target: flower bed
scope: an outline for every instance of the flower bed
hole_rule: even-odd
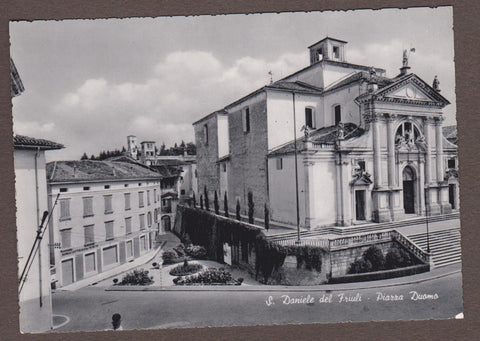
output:
[[[188,264],[188,262],[185,266],[185,264],[179,265],[170,270],[169,274],[173,276],[183,276],[193,274],[203,269],[203,266],[200,264]]]
[[[172,281],[177,285],[240,285],[243,281],[243,279],[236,280],[232,277],[231,273],[227,271],[223,268],[218,269],[216,268],[208,268],[207,270],[198,274],[184,277],[177,277]]]
[[[135,270],[132,272],[126,274],[118,285],[149,285],[153,283],[153,276],[148,276],[149,272],[148,270],[140,269],[139,270]]]

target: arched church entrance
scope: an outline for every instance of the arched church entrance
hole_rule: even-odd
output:
[[[403,171],[403,194],[404,210],[406,214],[411,214],[415,213],[415,194],[414,189],[415,175],[414,171],[410,166],[406,166]]]

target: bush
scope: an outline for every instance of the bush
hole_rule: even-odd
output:
[[[385,267],[388,269],[393,269],[401,267],[405,267],[417,264],[416,263],[408,252],[402,248],[392,247],[387,254],[385,258]]]
[[[184,265],[179,265],[170,270],[169,274],[173,276],[183,276],[192,274],[198,272],[204,267],[200,264],[188,264],[187,262],[187,265],[183,264]]]
[[[362,259],[357,259],[352,263],[351,264],[349,269],[347,273],[350,274],[355,274],[360,273],[371,272],[372,270],[372,265],[370,261],[366,261],[365,259],[361,258]]]
[[[378,247],[374,246],[371,246],[365,251],[363,255],[363,259],[370,262],[372,267],[372,271],[376,271],[381,270],[385,268],[385,258],[382,251]]]
[[[173,264],[178,262],[178,256],[176,252],[171,250],[168,250],[163,252],[162,257],[163,263],[164,265]]]
[[[189,256],[196,259],[205,259],[207,255],[207,252],[205,248],[201,246],[195,245],[191,245],[185,249],[185,253]]]
[[[123,277],[122,282],[118,285],[148,285],[153,283],[153,278],[152,276],[148,277],[149,271],[147,270],[142,269],[138,270],[134,270],[133,272],[128,273]]]
[[[113,281],[113,282],[115,286],[118,282],[118,278],[114,278]]]
[[[173,250],[177,253],[178,257],[180,257],[181,258],[185,256],[185,248],[183,244],[180,244],[173,248]]]
[[[184,278],[177,278],[173,282],[178,285],[195,284],[207,284],[205,285],[214,284],[222,284],[224,285],[229,284],[233,284],[234,281],[232,277],[231,273],[222,268],[218,269],[214,268],[210,268],[205,271],[201,273],[194,275],[187,276]]]
[[[237,283],[235,284],[240,285],[243,283],[244,279],[245,278],[240,277],[237,279]]]

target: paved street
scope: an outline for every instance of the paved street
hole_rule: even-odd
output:
[[[53,294],[53,304],[54,314],[69,316],[70,322],[55,331],[105,330],[111,327],[110,320],[113,313],[118,312],[122,314],[123,329],[245,325],[353,321],[451,318],[462,311],[462,291],[461,274],[457,272],[446,276],[418,283],[399,285],[388,287],[345,290],[345,287],[333,286],[331,291],[324,290],[272,292],[264,291],[154,291],[106,291],[102,288],[90,287],[73,292],[59,291]],[[284,304],[285,294],[291,298],[302,298],[307,302],[313,299],[313,304],[299,303]],[[429,299],[411,300],[412,291],[422,294],[429,294]],[[387,297],[392,299],[404,296],[402,301],[386,301]],[[331,299],[333,303],[319,303],[321,297],[327,300]],[[384,300],[377,301],[380,292]],[[339,302],[343,293],[345,301]]]

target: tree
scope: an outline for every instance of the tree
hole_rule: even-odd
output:
[[[248,215],[249,223],[252,224],[254,223],[254,207],[253,196],[252,192],[248,192]]]
[[[121,154],[126,153],[126,149],[123,145],[122,150],[121,152],[123,153]]]
[[[192,198],[193,202],[193,207],[196,208],[196,198],[194,190],[193,192],[193,200]]]
[[[196,145],[192,142],[190,142],[186,144],[187,154],[190,155],[196,155]]]
[[[88,160],[88,157],[86,153],[82,153],[84,154],[82,155],[80,160]]]
[[[240,209],[240,203],[239,199],[237,199],[236,206],[236,219],[240,221],[241,221],[240,211],[241,207]]]
[[[204,187],[204,192],[205,208],[208,212],[209,210],[209,204],[208,193],[206,185]]]
[[[225,190],[224,197],[224,207],[225,217],[229,217],[228,201],[227,197],[227,193]]]
[[[203,197],[204,196],[200,195],[200,207],[203,211],[204,208],[203,201]]]
[[[265,203],[264,208],[264,215],[265,213],[264,218],[265,228],[268,232],[269,228],[269,210],[267,204],[268,203]]]
[[[160,148],[160,155],[166,155],[166,147],[164,142],[162,142],[162,144]]]
[[[214,194],[214,206],[215,214],[219,215],[219,205],[217,191],[215,191]]]

